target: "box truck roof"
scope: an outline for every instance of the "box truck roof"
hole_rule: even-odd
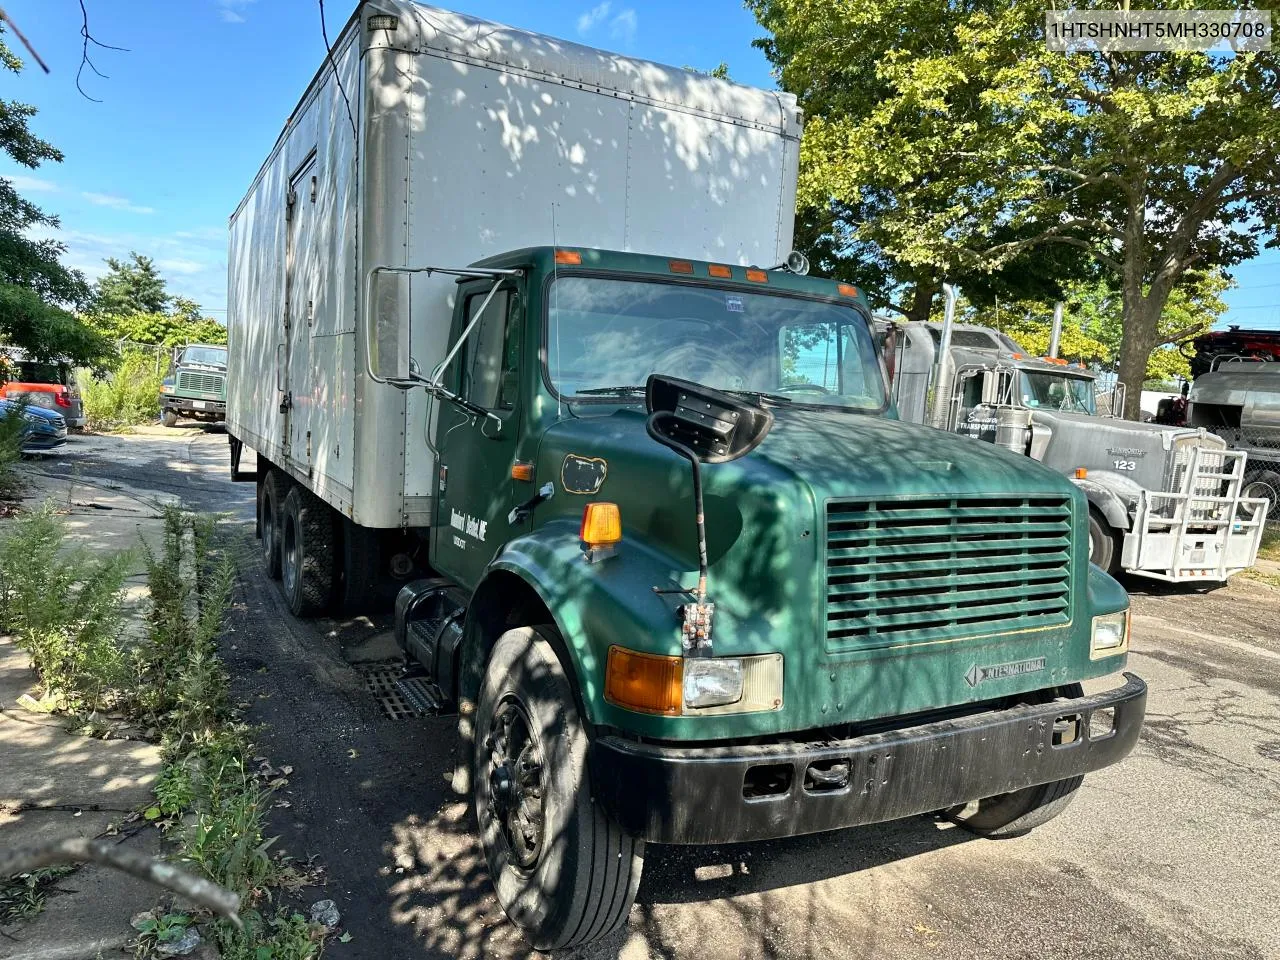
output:
[[[407,0],[379,0],[366,6],[370,14],[381,11],[396,17],[397,29],[373,31],[368,46],[383,46],[408,52],[435,53],[465,63],[496,66],[505,72],[523,72],[545,79],[555,79],[604,92],[734,120],[799,138],[802,119],[792,94],[753,88],[686,69],[671,67],[503,25]]]

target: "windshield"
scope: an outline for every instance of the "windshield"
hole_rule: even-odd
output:
[[[196,346],[187,348],[183,351],[180,363],[185,364],[199,364],[225,366],[227,358],[227,349],[222,347]]]
[[[598,396],[610,388],[643,386],[651,372],[683,378],[717,389],[775,394],[796,402],[875,411],[885,406],[884,384],[871,337],[863,317],[851,307],[790,297],[692,285],[570,276],[556,279],[550,293],[547,334],[548,369],[554,389],[563,397]]]
[[[1022,404],[1031,408],[1044,408],[1077,412],[1096,415],[1094,385],[1092,380],[1067,376],[1059,373],[1021,371],[1020,376]]]

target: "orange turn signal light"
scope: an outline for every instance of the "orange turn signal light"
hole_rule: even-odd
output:
[[[727,279],[732,279],[732,270],[730,266],[717,264],[712,264],[708,266],[708,274],[712,277]]]
[[[766,271],[758,269],[748,269],[746,272],[746,279],[751,282],[768,283],[768,275]]]
[[[555,263],[562,265],[580,265],[582,261],[582,253],[572,250],[556,250],[554,256]]]
[[[1079,467],[1074,470],[1074,475],[1076,479],[1086,479],[1088,474],[1087,468],[1083,467]]]
[[[620,511],[617,504],[609,502],[593,502],[587,504],[584,510],[580,531],[580,539],[590,547],[606,546],[620,542],[622,538]]]
[[[681,260],[670,260],[668,264],[670,272],[682,274],[693,274],[694,270],[692,262]]]
[[[683,659],[679,657],[660,656],[635,652],[616,646],[611,646],[608,653],[606,672],[605,697],[608,702],[639,712],[668,715],[679,715],[682,707],[683,685]]]
[[[838,293],[843,296],[852,297],[856,298],[858,295],[858,291],[855,285],[844,283],[839,283],[837,286]]]
[[[534,478],[534,468],[532,463],[518,461],[513,463],[511,470],[511,475],[512,479],[522,481],[532,481]]]

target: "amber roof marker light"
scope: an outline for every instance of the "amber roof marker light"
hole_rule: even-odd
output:
[[[559,265],[580,265],[582,262],[582,255],[579,251],[571,250],[564,250],[556,249],[554,256],[554,262]]]

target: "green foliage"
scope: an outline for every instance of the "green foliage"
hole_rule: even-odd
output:
[[[0,880],[0,927],[31,919],[38,915],[43,908],[46,891],[60,879],[73,872],[77,868],[68,866],[46,868]]]
[[[8,415],[0,418],[0,502],[16,497],[21,489],[22,483],[17,466],[21,459],[21,451],[24,441],[24,421],[21,414],[27,404],[26,400],[17,400]]]
[[[220,926],[218,942],[224,960],[317,960],[323,953],[326,931],[299,914],[285,909],[279,909],[274,916],[266,917],[252,911],[244,915],[245,930],[238,931],[226,925]]]
[[[116,706],[124,698],[128,680],[128,662],[116,640],[123,617],[123,586],[134,558],[129,551],[94,557],[81,550],[65,548],[65,523],[48,502],[41,509],[18,519],[0,540],[0,628],[12,634],[17,645],[28,653],[46,691],[70,711],[99,711]]]
[[[97,282],[90,320],[98,331],[115,340],[172,347],[195,343],[226,344],[226,329],[221,323],[202,315],[199,304],[189,298],[169,296],[165,283],[151,259],[134,252],[128,262],[109,259],[110,272]]]
[[[66,246],[52,239],[35,239],[31,233],[57,227],[60,221],[19,195],[11,179],[0,178],[0,342],[22,346],[38,360],[66,356],[79,363],[93,364],[110,355],[110,343],[80,322],[69,310],[85,303],[90,290],[82,274],[60,263]],[[0,100],[0,147],[15,163],[32,170],[47,162],[62,162],[62,153],[32,132],[28,122],[36,115],[35,107],[12,100]],[[0,66],[16,74],[22,69],[23,63],[0,39]]]
[[[978,301],[987,293],[1006,299],[1054,299],[1031,282],[1103,276],[1120,290],[1123,324],[1120,372],[1130,388],[1131,414],[1168,299],[1194,274],[1224,270],[1255,254],[1264,238],[1275,246],[1280,223],[1279,78],[1276,54],[1126,53],[1064,55],[1046,49],[1043,4],[1024,0],[957,4],[936,0],[748,0],[748,6],[772,35],[760,41],[784,88],[797,93],[810,119],[801,148],[798,237],[812,245],[820,268],[857,278],[882,302],[909,291],[908,309],[928,311],[939,278],[957,282]],[[889,290],[876,290],[877,273]]]
[[[89,371],[81,371],[81,393],[89,428],[96,430],[109,430],[157,420],[160,409],[160,389],[164,374],[165,363],[150,352],[134,349],[124,351],[119,364],[114,370],[98,376]]]
[[[110,316],[126,316],[134,314],[164,314],[171,300],[166,288],[166,284],[151,258],[132,251],[124,261],[113,257],[107,259],[108,271],[95,284],[93,298],[93,313]]]

